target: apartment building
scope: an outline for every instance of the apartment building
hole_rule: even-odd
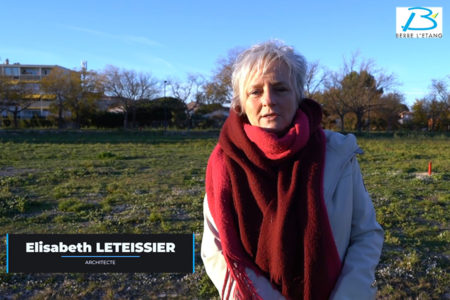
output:
[[[71,70],[57,65],[35,65],[15,63],[10,63],[8,59],[6,59],[3,64],[0,64],[0,76],[4,76],[16,80],[26,82],[29,88],[34,91],[33,97],[37,100],[19,113],[19,119],[29,119],[34,116],[39,117],[47,117],[49,114],[49,107],[53,100],[51,96],[43,93],[40,87],[40,80],[49,74],[53,68],[59,68],[71,73]],[[5,118],[12,114],[6,110],[2,110],[2,117]]]

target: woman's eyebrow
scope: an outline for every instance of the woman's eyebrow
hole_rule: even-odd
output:
[[[284,86],[288,84],[284,81],[274,81],[270,83],[272,84],[271,85],[275,86],[279,86],[283,85]]]
[[[289,84],[285,81],[281,80],[272,80],[274,81],[270,81],[270,85],[275,86],[285,85]],[[249,85],[249,89],[256,88],[263,86],[265,84],[262,82],[256,82],[254,83]]]
[[[248,87],[250,88],[248,89],[258,88],[262,86],[263,84],[263,82],[256,82],[252,84],[251,83]]]

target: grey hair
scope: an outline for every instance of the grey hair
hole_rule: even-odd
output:
[[[245,90],[253,74],[261,72],[264,74],[271,65],[276,62],[282,62],[286,64],[290,73],[289,75],[291,79],[294,91],[299,104],[303,96],[307,64],[305,58],[301,55],[295,52],[293,48],[284,44],[284,42],[277,40],[272,40],[259,44],[257,44],[242,52],[237,58],[233,66],[232,80],[233,96],[231,107],[239,113],[245,113],[244,106],[242,101],[246,99],[246,94]]]

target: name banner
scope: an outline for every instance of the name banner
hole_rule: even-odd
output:
[[[36,272],[51,273],[81,272],[86,273],[109,272],[132,272],[159,273],[164,272],[193,273],[195,269],[195,234],[79,234],[6,234],[7,254],[6,273],[32,273]]]

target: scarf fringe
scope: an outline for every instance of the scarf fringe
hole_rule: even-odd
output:
[[[249,278],[245,269],[246,264],[241,262],[237,262],[228,256],[226,256],[227,266],[226,274],[222,291],[221,299],[230,299],[233,283],[230,278],[234,279],[235,283],[235,288],[232,300],[233,299],[242,300],[264,300],[259,295],[255,287],[252,282]],[[254,270],[256,275],[260,272]],[[250,268],[250,266],[246,266]]]

